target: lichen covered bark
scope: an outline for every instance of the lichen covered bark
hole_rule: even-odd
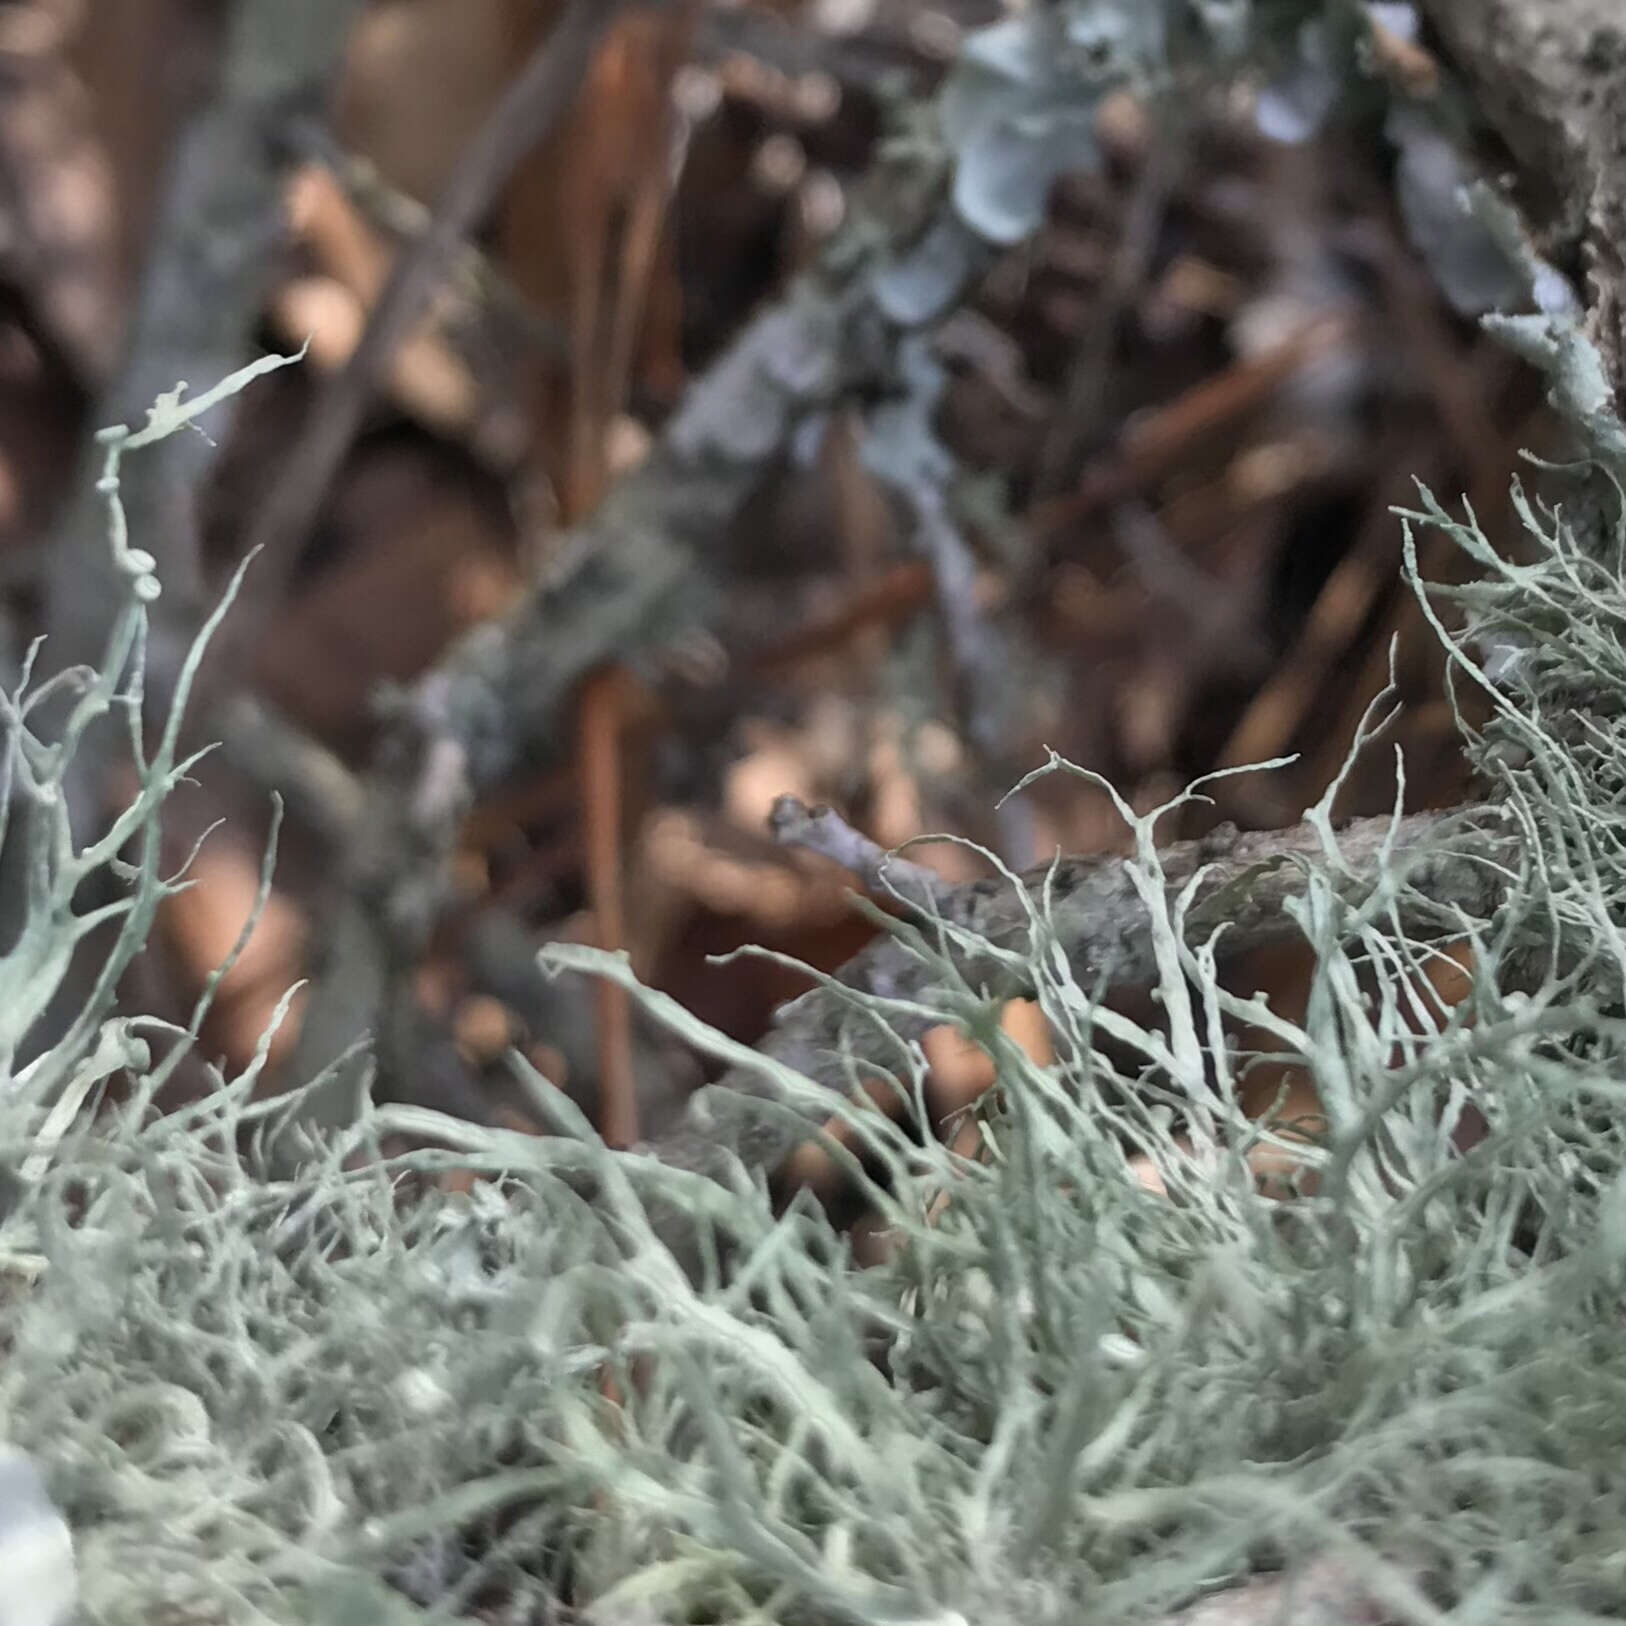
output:
[[[1618,393],[1626,379],[1626,7],[1618,0],[1426,0],[1425,8],[1447,51],[1464,75],[1477,106],[1507,144],[1521,170],[1520,203],[1549,240],[1544,247],[1561,256],[1578,253],[1585,271],[1592,335],[1603,354]]]

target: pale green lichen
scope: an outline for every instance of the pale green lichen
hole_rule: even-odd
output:
[[[139,730],[142,593],[134,588],[100,674],[83,677],[66,731],[42,740],[28,683],[4,703],[7,841],[24,843],[34,880],[21,933],[0,961],[0,1435],[29,1453],[73,1532],[88,1622],[557,1620],[570,1605],[595,1622],[1067,1623],[1149,1620],[1247,1574],[1334,1555],[1394,1622],[1596,1623],[1626,1616],[1626,865],[1622,511],[1616,490],[1576,486],[1576,516],[1526,503],[1527,553],[1502,561],[1473,522],[1426,499],[1407,525],[1443,528],[1481,567],[1442,632],[1458,679],[1485,690],[1492,720],[1466,727],[1474,757],[1526,839],[1495,914],[1446,923],[1475,949],[1469,997],[1450,1007],[1426,993],[1439,944],[1401,928],[1404,870],[1385,863],[1352,900],[1329,819],[1295,917],[1318,962],[1302,1022],[1221,987],[1212,942],[1189,945],[1145,819],[1133,820],[1156,944],[1158,1024],[1142,1028],[1078,985],[1034,902],[1029,974],[1056,1038],[1057,1060],[1039,1066],[998,1028],[996,1001],[962,978],[950,933],[906,937],[935,975],[927,1014],[970,1031],[994,1052],[999,1082],[978,1109],[983,1157],[956,1157],[929,1133],[920,1047],[896,1046],[903,1121],[841,1107],[864,1158],[842,1155],[896,1240],[891,1263],[866,1271],[805,1199],[778,1214],[753,1175],[723,1185],[604,1149],[566,1101],[526,1075],[560,1133],[545,1140],[484,1130],[405,1108],[364,1107],[352,1128],[312,1144],[296,1177],[271,1178],[258,1150],[289,1104],[252,1101],[259,1064],[168,1117],[149,1105],[193,1033],[112,1012],[112,993],[169,882],[156,871],[158,813],[179,772],[172,721],[149,754]],[[98,710],[127,716],[142,789],[109,838],[77,851],[59,797],[74,738]],[[96,866],[122,877],[116,945],[87,1006],[38,1062],[12,1067],[83,929],[73,891]],[[1314,1073],[1326,1117],[1309,1142],[1241,1111],[1243,1023]],[[815,1086],[639,989],[654,1014],[726,1061],[770,1071],[783,1098],[831,1105]],[[1549,346],[1606,455],[1619,426],[1589,394],[1580,336],[1568,327]],[[1291,1149],[1314,1179],[1280,1202],[1260,1194],[1246,1154],[1264,1141]],[[700,1269],[683,1269],[655,1216],[678,1206],[701,1235]],[[490,1176],[466,1196],[445,1195],[422,1177],[454,1166]],[[578,950],[554,958],[631,982],[625,964]],[[396,1134],[446,1148],[385,1156]],[[1144,1187],[1134,1158],[1157,1169],[1168,1195]],[[130,1081],[118,1105],[101,1100],[114,1071]]]
[[[866,1162],[848,1162],[897,1238],[892,1263],[861,1272],[819,1214],[801,1202],[781,1216],[744,1172],[732,1188],[604,1150],[564,1100],[530,1081],[562,1133],[538,1142],[398,1108],[372,1108],[288,1181],[264,1178],[252,1148],[282,1108],[250,1103],[254,1070],[169,1118],[145,1110],[186,1034],[121,1017],[74,1027],[73,1052],[6,1081],[0,1117],[9,1199],[0,1232],[0,1432],[32,1455],[74,1531],[87,1621],[552,1618],[561,1595],[603,1621],[1061,1622],[1151,1619],[1225,1581],[1329,1551],[1356,1566],[1393,1620],[1590,1622],[1621,1618],[1626,1506],[1626,1166],[1622,784],[1620,554],[1584,550],[1559,516],[1527,508],[1534,563],[1500,563],[1472,524],[1427,508],[1483,565],[1453,659],[1497,697],[1481,747],[1517,742],[1520,763],[1486,757],[1527,836],[1528,860],[1497,917],[1455,924],[1477,947],[1472,997],[1449,1009],[1418,992],[1436,948],[1397,929],[1396,875],[1379,874],[1364,905],[1312,869],[1297,915],[1319,965],[1302,1023],[1220,988],[1211,945],[1189,946],[1140,820],[1164,1022],[1147,1030],[1099,1006],[1048,945],[1045,908],[1033,906],[1032,972],[1058,1044],[1055,1065],[1039,1066],[999,1031],[994,1004],[957,977],[949,939],[910,938],[940,971],[932,1012],[992,1046],[1000,1084],[980,1109],[984,1158],[971,1162],[870,1111],[848,1112]],[[1309,1147],[1243,1115],[1237,1092],[1250,1063],[1225,1037],[1244,1021],[1315,1071],[1328,1121]],[[1260,1196],[1245,1154],[1269,1140],[1294,1145],[1320,1184],[1283,1203]],[[649,1215],[675,1202],[717,1240],[717,1264],[687,1275]],[[23,986],[48,992],[58,893],[42,885]],[[647,992],[654,1013],[729,1062],[774,1067]],[[1470,650],[1513,629],[1534,638],[1529,662],[1492,682]],[[466,1198],[414,1190],[415,1177],[454,1164],[492,1176]],[[150,828],[173,773],[159,748],[127,839]],[[41,772],[26,696],[10,703],[10,759]],[[87,1109],[113,1067],[134,1075],[133,1098],[89,1123]],[[900,1045],[900,1084],[924,1117],[924,1056]],[[428,1134],[450,1149],[385,1159],[383,1137]],[[166,885],[140,864],[128,870],[132,913]],[[631,982],[624,966],[579,949],[563,958]],[[1460,1151],[1452,1131],[1476,1111],[1488,1136]],[[1169,1196],[1142,1187],[1133,1155],[1157,1167]],[[778,1068],[783,1093],[816,1088]],[[95,692],[134,698],[117,674]]]

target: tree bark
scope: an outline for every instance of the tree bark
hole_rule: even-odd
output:
[[[1031,965],[1036,951],[1031,910],[1046,906],[1051,951],[1064,957],[1076,983],[1091,994],[1150,984],[1158,975],[1153,920],[1129,859],[1092,856],[1063,858],[1023,874],[1021,890],[999,878],[936,890],[918,934],[930,944],[935,920],[987,942],[995,952],[977,953],[960,940],[952,950],[961,982],[990,1000],[1032,996]],[[1493,809],[1360,819],[1337,833],[1339,888],[1353,903],[1371,889],[1386,864],[1405,874],[1395,905],[1410,930],[1454,934],[1463,920],[1486,920],[1496,911],[1507,872],[1517,865],[1518,837]],[[820,987],[781,1008],[758,1051],[836,1092],[847,1089],[852,1067],[890,1073],[898,1064],[900,1042],[917,1041],[938,1019],[895,1006],[883,1031],[844,991],[937,1008],[942,980],[936,967],[895,936],[882,936],[839,970],[831,987]],[[1165,895],[1171,900],[1195,882],[1184,919],[1185,941],[1195,946],[1225,928],[1215,948],[1221,959],[1295,936],[1301,930],[1285,905],[1305,892],[1306,861],[1326,855],[1320,831],[1307,822],[1284,830],[1238,833],[1233,825],[1159,850]],[[732,1152],[753,1169],[774,1170],[817,1124],[782,1113],[729,1109],[729,1098],[775,1099],[776,1091],[759,1070],[738,1064],[692,1102],[680,1128],[643,1149],[678,1167],[721,1175]],[[910,899],[907,879],[897,890]]]
[[[1621,0],[1424,0],[1424,8],[1447,52],[1466,79],[1473,99],[1522,169],[1517,198],[1548,254],[1562,261],[1578,256],[1585,274],[1589,324],[1619,398],[1626,381],[1626,7]]]

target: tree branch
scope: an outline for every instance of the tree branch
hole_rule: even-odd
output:
[[[1467,77],[1477,105],[1506,142],[1529,180],[1527,210],[1551,240],[1547,251],[1563,253],[1581,245],[1588,260],[1588,302],[1593,332],[1618,392],[1626,385],[1626,12],[1618,0],[1425,0],[1424,7],[1452,58]]]
[[[939,910],[951,890],[930,868],[893,855],[851,826],[827,805],[811,807],[789,794],[777,797],[769,814],[769,829],[780,844],[799,847],[830,859],[857,875],[865,891],[879,900],[896,899],[928,915]]]
[[[158,396],[185,380],[200,388],[235,371],[246,357],[275,266],[269,251],[279,235],[282,165],[272,126],[292,108],[321,99],[363,0],[237,0],[231,11],[217,91],[180,133],[129,332],[122,371],[98,406],[95,424],[139,423]],[[167,706],[169,685],[205,613],[205,587],[198,549],[196,499],[209,473],[229,406],[200,433],[174,435],[130,462],[120,487],[130,530],[155,557],[165,592],[154,609],[147,695],[156,711]],[[78,498],[51,561],[47,610],[51,661],[73,665],[97,659],[120,598],[106,556],[104,500],[93,490],[103,454],[90,445]]]
[[[226,41],[211,99],[187,121],[175,145],[118,376],[97,406],[92,425],[139,424],[159,396],[186,380],[200,389],[236,371],[247,356],[275,266],[270,251],[280,232],[281,162],[272,139],[274,123],[293,107],[320,101],[363,0],[237,0],[228,13]],[[145,701],[155,716],[167,713],[182,666],[208,609],[197,522],[197,502],[236,402],[228,402],[195,431],[172,435],[131,459],[121,475],[121,498],[131,533],[155,556],[164,594],[149,608]],[[99,661],[125,596],[107,544],[105,498],[96,488],[105,451],[87,439],[76,494],[47,560],[44,664],[57,671]],[[103,827],[108,764],[125,749],[123,730],[107,719],[86,733],[64,782],[77,834],[84,840]],[[57,1006],[29,1042],[46,1048],[62,1014],[77,1009],[95,957],[88,945],[77,955]]]
[[[546,33],[459,160],[424,232],[399,255],[354,354],[320,394],[305,430],[278,475],[251,536],[250,546],[264,547],[270,559],[286,569],[286,554],[309,532],[359,428],[384,366],[412,331],[463,245],[522,159],[560,122],[578,96],[602,37],[629,0],[573,0],[564,15]]]
[[[1001,877],[936,890],[940,919],[1003,952],[957,957],[960,977],[995,1000],[1031,996],[1034,988],[1011,966],[1032,957],[1029,905],[1047,898],[1055,944],[1082,989],[1105,992],[1151,983],[1156,972],[1150,914],[1134,883],[1132,861],[1114,857],[1068,857],[1023,873],[1024,898]],[[1407,880],[1397,904],[1409,928],[1452,930],[1458,918],[1486,919],[1498,906],[1503,870],[1517,861],[1518,840],[1501,828],[1493,809],[1358,820],[1337,833],[1343,894],[1355,900],[1371,889],[1386,849]],[[1202,872],[1185,919],[1188,942],[1203,941],[1224,925],[1217,949],[1222,959],[1294,936],[1300,930],[1284,906],[1303,892],[1305,861],[1325,853],[1318,829],[1305,823],[1285,830],[1241,834],[1226,824],[1202,839],[1171,844],[1159,854],[1171,898]],[[854,1004],[837,990],[930,1004],[937,973],[897,937],[881,936],[835,974],[836,989],[819,987],[782,1007],[759,1051],[836,1091],[845,1091],[851,1065],[889,1072],[896,1066],[898,1040],[919,1040],[936,1022],[893,1009],[885,1036],[871,1022],[854,1020]],[[749,1109],[737,1098],[775,1099],[760,1072],[738,1066],[693,1100],[683,1126],[642,1149],[675,1166],[721,1175],[732,1151],[752,1169],[774,1170],[815,1125]]]

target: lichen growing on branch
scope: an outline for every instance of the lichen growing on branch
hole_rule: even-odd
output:
[[[101,670],[56,680],[70,717],[52,732],[27,682],[3,704],[6,841],[24,843],[32,885],[22,931],[0,959],[0,1437],[27,1454],[73,1535],[83,1618],[92,1623],[527,1620],[848,1624],[1152,1622],[1258,1574],[1347,1579],[1346,1615],[1418,1625],[1620,1620],[1626,1485],[1626,849],[1623,840],[1626,516],[1607,475],[1540,471],[1517,562],[1498,557],[1475,522],[1423,494],[1405,525],[1443,530],[1480,566],[1449,624],[1419,580],[1459,682],[1485,691],[1491,720],[1464,729],[1494,810],[1444,830],[1393,820],[1340,832],[1323,805],[1279,848],[1158,849],[1152,817],[1133,817],[1134,859],[1098,872],[1159,1016],[1142,1024],[1099,1000],[1105,974],[1061,870],[916,908],[883,950],[894,977],[828,983],[839,1017],[808,1073],[709,1030],[661,995],[639,991],[655,1015],[765,1088],[742,1114],[843,1129],[829,1144],[891,1233],[888,1262],[866,1270],[812,1202],[776,1209],[757,1171],[729,1158],[710,1174],[605,1149],[564,1097],[523,1075],[558,1134],[522,1137],[356,1096],[351,1120],[306,1140],[292,1169],[267,1167],[266,1146],[301,1100],[255,1101],[259,1060],[180,1112],[154,1114],[155,1093],[197,1032],[113,1012],[111,995],[170,879],[156,870],[158,817],[179,774],[173,720],[152,745],[141,737],[142,557],[114,532],[133,588]],[[55,791],[80,731],[98,710],[127,717],[140,790],[110,837],[79,852]],[[15,1050],[87,927],[73,900],[88,865],[119,880],[113,947],[91,1000],[48,1055],[18,1068]],[[1252,909],[1314,950],[1315,974],[1301,1021],[1226,988],[1219,962]],[[967,1031],[991,1052],[996,1084],[974,1110],[975,1156],[942,1144],[926,1103],[923,1025]],[[1312,1129],[1247,1116],[1241,1025],[1314,1079],[1325,1121]],[[1034,996],[1054,1034],[1055,1060],[1038,1063],[999,1028],[997,1009],[1012,985]],[[1078,3],[1053,15],[1121,25],[1107,45],[1141,48],[1152,14]],[[1447,945],[1466,945],[1473,973],[1453,1004],[1429,980]],[[1253,1154],[1289,1160],[1285,1192],[1260,1191]],[[630,980],[623,964],[580,949],[555,960]],[[894,1116],[839,1086],[880,1083],[899,1097]],[[1241,13],[1215,0],[1178,11],[1223,22]],[[1381,749],[1381,708],[1358,746]]]
[[[1494,688],[1497,720],[1475,740],[1519,840],[1481,861],[1488,889],[1420,899],[1403,825],[1362,846],[1313,821],[1280,912],[1318,957],[1306,1017],[1297,1023],[1222,986],[1223,921],[1203,922],[1201,855],[1160,854],[1144,818],[1131,872],[1162,1021],[1145,1028],[1100,1004],[1066,952],[1055,889],[1019,890],[1026,940],[986,941],[971,917],[901,932],[894,947],[917,972],[906,996],[849,987],[846,1008],[889,1044],[899,1115],[872,1112],[644,994],[689,1039],[774,1081],[781,1109],[834,1111],[863,1157],[839,1151],[892,1233],[890,1262],[865,1271],[812,1204],[780,1213],[742,1168],[721,1181],[604,1148],[564,1099],[529,1077],[558,1134],[542,1140],[366,1104],[290,1178],[269,1178],[257,1149],[287,1106],[253,1101],[254,1069],[170,1117],[151,1114],[153,1090],[190,1034],[99,1010],[75,1028],[75,1051],[5,1081],[0,1108],[6,1199],[0,1222],[0,1434],[28,1453],[73,1532],[86,1620],[297,1621],[555,1618],[565,1598],[589,1621],[1040,1622],[1163,1620],[1194,1598],[1264,1571],[1347,1578],[1350,1608],[1409,1623],[1619,1619],[1626,1452],[1626,1141],[1621,737],[1620,515],[1580,540],[1560,513],[1527,507],[1533,563],[1488,565],[1452,647],[1463,678]],[[978,1156],[944,1148],[928,1124],[917,1020],[961,1025],[991,1049],[997,1084],[977,1109]],[[1312,1072],[1327,1120],[1313,1136],[1243,1114],[1239,1090],[1251,1063],[1224,1036],[1240,1018]],[[42,876],[72,848],[52,826],[15,822],[63,759],[34,735],[26,693],[7,707],[14,840],[43,829]],[[1050,1020],[1057,1058],[1040,1066],[998,1029],[998,992],[965,971],[982,961],[1015,968]],[[65,923],[45,882],[6,969],[43,988]],[[139,602],[126,643],[84,692],[139,717]],[[1455,1006],[1430,995],[1427,974],[1446,937],[1473,945],[1471,993]],[[148,842],[174,767],[158,748],[125,834]],[[1249,1154],[1287,1152],[1299,1171],[1282,1200],[1260,1193]],[[1507,640],[1552,616],[1575,631],[1518,661]],[[1477,528],[1426,503],[1420,516],[1483,554]],[[141,862],[125,873],[133,913],[167,883]],[[678,1212],[699,1246],[681,1263],[662,1216]],[[434,1178],[457,1169],[485,1177],[461,1197]],[[387,1156],[402,1133],[442,1148]]]

